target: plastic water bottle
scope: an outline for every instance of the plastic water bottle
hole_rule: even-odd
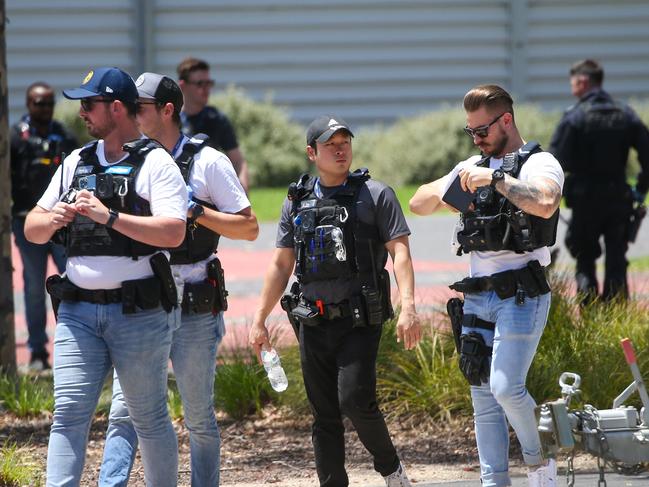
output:
[[[288,383],[287,377],[281,364],[279,356],[275,349],[273,348],[269,350],[261,350],[261,356],[263,365],[267,373],[271,386],[275,391],[280,392],[286,390]]]

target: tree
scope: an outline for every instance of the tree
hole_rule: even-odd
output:
[[[9,145],[7,70],[6,65],[6,42],[5,29],[6,19],[5,0],[0,0],[0,367],[10,373],[15,373],[16,367],[16,356],[14,322],[14,308],[13,301],[11,239],[11,223],[10,208],[11,202]]]

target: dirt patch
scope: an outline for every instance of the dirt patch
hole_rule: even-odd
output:
[[[274,485],[293,487],[317,486],[311,441],[310,418],[287,419],[274,409],[267,409],[262,417],[234,422],[224,417],[219,418],[222,439],[221,458],[221,485],[231,487],[252,487]],[[404,422],[392,421],[388,425],[395,444],[414,483],[479,478],[479,468],[471,418],[462,418],[447,422],[437,422],[430,420]],[[0,445],[9,438],[21,445],[29,445],[34,458],[45,470],[50,417],[27,420],[21,420],[4,415],[0,419]],[[371,457],[359,441],[351,426],[347,424],[346,445],[347,465],[352,485],[381,485],[381,478],[372,468]],[[94,421],[90,435],[84,472],[81,486],[96,486],[102,455],[106,418],[100,417]],[[179,486],[190,486],[189,437],[183,423],[179,421],[175,425],[179,440]],[[128,485],[140,487],[145,486],[142,466],[138,455]],[[519,462],[518,442],[512,441],[513,474],[524,474],[524,469]]]

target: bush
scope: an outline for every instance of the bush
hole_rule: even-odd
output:
[[[268,403],[272,395],[272,390],[263,368],[258,363],[251,350],[247,347],[239,350],[233,350],[229,355],[221,355],[215,378],[215,404],[217,408],[223,411],[236,421],[246,416],[260,413],[264,405]]]
[[[305,152],[305,130],[299,125],[290,121],[285,111],[273,104],[270,98],[257,102],[247,97],[241,89],[230,86],[225,92],[211,98],[210,102],[226,114],[233,124],[241,147],[248,162],[252,187],[259,186],[269,187],[288,186],[289,183],[298,179],[299,175],[310,168]]]
[[[0,406],[5,410],[10,412],[19,417],[30,417],[39,415],[47,411],[51,412],[54,408],[54,400],[51,380],[41,380],[37,377],[26,376],[24,375],[18,376],[17,380],[10,376],[4,374],[0,376]]]
[[[632,382],[633,378],[624,357],[620,344],[621,339],[627,337],[631,339],[638,354],[638,363],[644,378],[649,377],[649,356],[645,353],[649,348],[649,317],[645,302],[637,301],[605,303],[595,302],[579,312],[580,296],[572,296],[567,284],[570,279],[563,276],[555,276],[553,280],[553,300],[547,325],[528,378],[528,387],[538,402],[560,397],[559,377],[563,371],[575,372],[581,376],[582,400],[599,408],[610,408],[614,399]],[[634,395],[627,403],[641,407],[638,396]]]
[[[20,487],[24,486],[39,487],[42,483],[42,478],[40,472],[41,468],[28,453],[29,449],[28,445],[19,448],[15,442],[7,441],[0,450],[0,486],[13,487]]]
[[[444,175],[458,162],[478,152],[471,140],[462,130],[466,122],[462,107],[446,107],[420,116],[401,119],[392,124],[357,129],[354,144],[354,167],[368,166],[373,177],[394,186],[429,182]],[[252,187],[285,187],[302,173],[312,167],[305,156],[305,128],[290,120],[285,110],[273,104],[270,98],[259,102],[247,97],[244,90],[231,86],[226,90],[211,98],[210,102],[224,112],[232,122],[249,165]],[[517,124],[525,140],[538,140],[544,148],[548,147],[553,132],[561,115],[559,111],[545,111],[532,104],[516,104],[515,111]],[[58,104],[56,116],[69,126],[81,141],[89,140],[85,125],[78,116],[78,102],[65,101]],[[649,124],[649,100],[630,102],[644,122]],[[632,152],[629,175],[632,179],[639,171],[636,154]]]

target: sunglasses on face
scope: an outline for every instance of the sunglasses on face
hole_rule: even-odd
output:
[[[155,101],[146,102],[138,101],[136,104],[136,113],[138,113],[138,114],[142,112],[144,108],[144,105],[157,105],[161,107],[164,105],[160,103]]]
[[[34,101],[32,102],[34,106],[41,107],[53,107],[55,103],[54,101],[40,100],[36,101]]]
[[[208,80],[188,81],[186,82],[189,84],[194,85],[200,88],[208,87],[210,88],[214,86],[215,82],[215,81],[210,79]]]
[[[85,112],[89,112],[93,110],[95,103],[111,103],[115,100],[110,99],[96,98],[84,98],[80,100],[81,107]]]
[[[500,119],[507,112],[503,112],[489,123],[488,124],[473,128],[466,126],[463,129],[466,134],[472,138],[476,136],[481,138],[485,138],[488,136],[490,127]]]

